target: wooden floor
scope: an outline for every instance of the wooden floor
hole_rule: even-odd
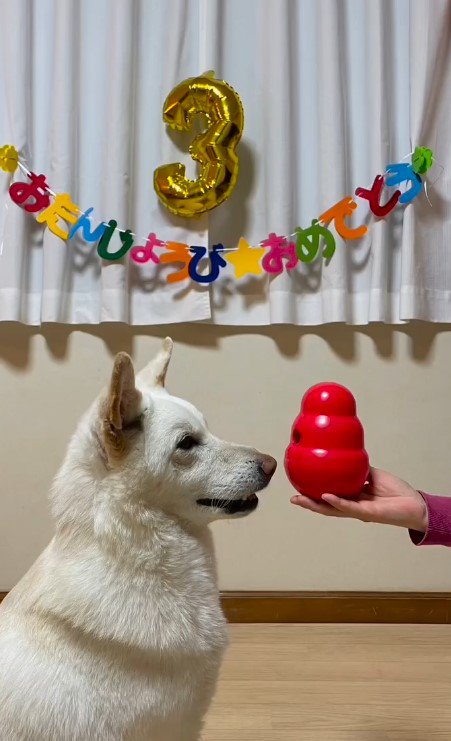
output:
[[[231,625],[231,645],[223,669],[217,694],[206,722],[203,741],[451,741],[451,626],[413,625]]]

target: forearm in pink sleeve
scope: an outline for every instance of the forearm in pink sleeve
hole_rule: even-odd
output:
[[[414,531],[409,531],[412,542],[416,545],[438,545],[451,547],[451,497],[436,496],[420,492],[426,502],[428,517],[428,521],[426,533]]]

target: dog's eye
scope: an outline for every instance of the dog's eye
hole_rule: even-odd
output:
[[[191,449],[199,444],[198,442],[193,436],[189,435],[185,435],[180,441],[177,446],[177,449],[186,450],[184,451],[191,450]]]

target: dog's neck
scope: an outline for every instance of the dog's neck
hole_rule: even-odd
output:
[[[204,616],[205,625],[199,635],[206,640],[214,624],[218,630],[218,640],[222,640],[223,617],[219,608],[214,553],[211,534],[208,527],[196,527],[162,511],[149,509],[137,501],[130,502],[120,496],[120,486],[114,476],[95,477],[91,465],[80,465],[77,458],[69,454],[55,480],[52,493],[53,511],[56,522],[56,534],[46,554],[49,578],[39,598],[39,606],[61,618],[73,621],[95,635],[109,636],[148,649],[154,637],[186,630],[186,624],[198,625],[200,613]],[[105,489],[112,485],[115,491]]]

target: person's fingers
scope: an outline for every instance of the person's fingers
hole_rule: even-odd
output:
[[[302,508],[311,510],[316,506],[313,500],[301,494],[298,494],[291,497],[290,501],[292,503],[302,507]]]
[[[341,512],[344,516],[357,518],[361,519],[364,514],[361,503],[358,501],[347,499],[331,494],[323,494],[322,500],[326,502],[333,508]]]
[[[340,512],[331,507],[326,503],[311,499],[301,494],[297,494],[290,498],[291,503],[318,514],[337,517],[342,516]]]

